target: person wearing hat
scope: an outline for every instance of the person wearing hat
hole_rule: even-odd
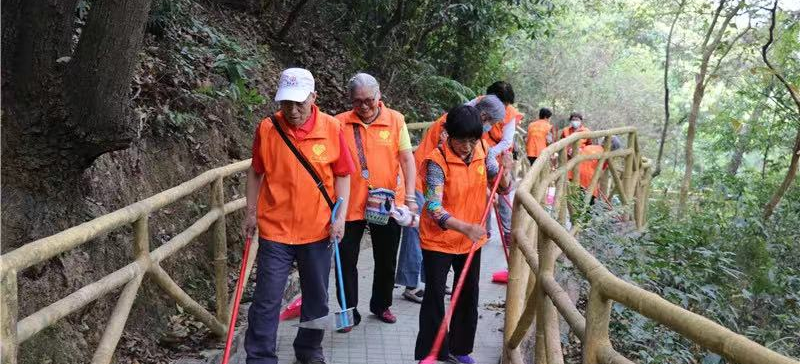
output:
[[[344,289],[347,303],[339,302],[343,309],[353,308],[355,326],[361,322],[361,316],[358,310],[358,276],[357,264],[363,234],[368,225],[372,241],[374,265],[371,295],[369,310],[380,320],[387,323],[395,323],[397,319],[390,309],[393,300],[394,276],[401,233],[401,228],[397,221],[390,216],[391,209],[387,209],[386,205],[406,205],[412,213],[418,208],[413,193],[400,195],[397,187],[399,174],[412,177],[403,179],[406,191],[413,191],[416,172],[410,137],[402,114],[386,106],[381,100],[381,94],[378,81],[371,75],[359,72],[349,81],[348,88],[352,109],[335,116],[343,125],[346,141],[359,172],[351,178],[350,208],[347,214],[344,237],[340,246]],[[349,332],[352,326],[338,331]]]
[[[257,256],[256,288],[248,315],[249,322],[244,344],[248,364],[277,364],[277,331],[282,297],[293,262],[297,263],[303,299],[300,322],[328,316],[328,285],[332,253],[330,240],[342,238],[350,188],[350,175],[356,170],[344,138],[341,124],[337,119],[320,111],[315,104],[314,78],[308,70],[290,67],[281,73],[275,100],[280,103],[280,111],[261,121],[256,130],[252,150],[253,156],[247,179],[247,207],[243,228],[244,236],[252,236],[258,228],[259,245]],[[321,345],[324,331],[304,328],[299,328],[293,344],[296,358],[302,364],[325,363]],[[333,202],[338,198],[343,198],[335,224],[330,224]]]

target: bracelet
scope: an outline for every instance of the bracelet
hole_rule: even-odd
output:
[[[405,199],[406,202],[415,202],[417,201],[415,197],[411,197],[407,196]]]

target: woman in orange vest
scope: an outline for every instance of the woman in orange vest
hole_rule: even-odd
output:
[[[473,348],[478,319],[477,314],[481,248],[486,242],[486,229],[480,223],[487,200],[477,196],[486,196],[487,187],[497,178],[501,177],[499,193],[508,193],[513,162],[509,154],[505,154],[502,160],[507,172],[498,177],[499,167],[498,159],[488,157],[488,144],[482,140],[483,131],[480,111],[471,106],[463,105],[450,110],[444,126],[448,136],[444,142],[428,154],[418,177],[423,179],[426,202],[420,224],[420,233],[426,288],[420,312],[420,327],[415,350],[415,359],[421,360],[429,353],[445,311],[444,297],[448,272],[453,267],[456,282],[462,273],[466,275],[461,298],[456,307],[438,359],[449,362],[474,363],[470,355]],[[462,271],[472,243],[480,244],[468,271]]]
[[[575,112],[571,113],[569,118],[570,124],[566,127],[562,129],[560,135],[560,139],[564,139],[574,133],[592,131],[583,125],[583,117],[581,113]],[[592,144],[591,139],[581,139],[579,143],[579,148],[582,148],[583,146]],[[568,148],[568,153],[571,154],[572,153],[571,148]]]
[[[280,103],[280,111],[260,123],[256,130],[252,151],[253,156],[247,179],[246,208],[243,230],[245,236],[253,236],[258,226],[259,245],[257,256],[256,288],[248,316],[249,323],[244,343],[248,363],[276,364],[278,360],[276,349],[280,307],[286,283],[294,262],[297,262],[302,296],[301,322],[328,316],[328,285],[332,254],[330,238],[342,238],[350,186],[350,175],[355,169],[344,139],[340,122],[333,117],[324,113],[315,105],[314,78],[307,69],[291,68],[281,72],[275,101]],[[325,331],[300,327],[294,342],[295,356],[301,362],[325,362],[321,345]],[[344,198],[334,224],[330,224],[333,202],[338,197]],[[309,170],[300,161],[301,157],[306,160]]]
[[[355,326],[361,322],[361,315],[356,308],[358,304],[358,272],[356,267],[361,246],[362,235],[368,225],[371,237],[374,265],[370,311],[383,322],[393,323],[397,320],[391,311],[394,277],[401,234],[401,228],[394,218],[389,217],[390,208],[386,208],[386,203],[405,205],[414,213],[417,209],[415,194],[411,193],[400,196],[397,190],[399,175],[416,176],[416,170],[409,134],[402,114],[385,106],[381,100],[380,86],[374,77],[365,73],[358,73],[349,81],[349,90],[352,109],[336,116],[343,124],[346,141],[358,171],[350,180],[350,201],[344,235],[340,247],[344,289],[348,303],[339,302],[343,308],[353,308]],[[414,191],[415,178],[403,179],[406,191]],[[339,332],[349,332],[353,327],[349,327]]]
[[[547,108],[541,108],[539,111],[539,119],[531,123],[528,127],[526,146],[527,156],[531,166],[544,149],[554,141],[554,130],[550,119],[552,115],[552,111]]]

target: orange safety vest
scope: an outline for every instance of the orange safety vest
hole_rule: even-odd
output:
[[[487,148],[486,143],[482,142],[474,150],[472,160],[468,166],[463,160],[454,153],[446,143],[441,148],[437,148],[429,154],[425,160],[434,162],[443,168],[445,180],[443,191],[442,206],[453,217],[470,224],[479,224],[485,207],[488,186],[485,161]],[[428,250],[452,254],[465,254],[469,252],[472,242],[468,237],[457,231],[442,229],[437,222],[428,214],[423,211],[420,223],[420,232],[421,248]],[[417,179],[425,181],[426,169],[422,168]],[[487,242],[487,237],[483,236],[477,247],[481,247]]]
[[[523,119],[524,115],[520,113],[511,105],[507,105],[505,108],[505,116],[504,120],[493,125],[489,132],[484,134],[484,138],[489,144],[492,147],[500,143],[503,137],[503,130],[507,124],[513,121],[515,125],[519,125]],[[513,149],[513,139],[512,142],[512,147],[509,149]]]
[[[353,158],[356,171],[350,178],[350,196],[346,221],[364,220],[364,216],[369,187],[396,190],[400,173],[399,154],[400,133],[405,122],[402,114],[385,106],[380,102],[381,114],[366,128],[354,111],[349,111],[338,114],[336,118],[342,122],[345,140]],[[359,128],[365,156],[369,173],[369,180],[365,179],[361,173],[362,169],[355,138],[354,126]],[[396,198],[403,197],[396,194]]]
[[[423,136],[414,154],[416,165],[416,170],[420,171],[424,161],[429,154],[438,147],[443,138],[446,134],[444,127],[446,121],[447,113],[445,113],[434,122],[427,130]],[[418,191],[424,192],[422,187],[422,182],[418,177],[415,184]]]
[[[547,148],[547,142],[546,138],[547,134],[551,133],[553,126],[548,120],[540,119],[528,125],[528,129],[526,145],[527,155],[530,157],[538,157],[543,149]]]
[[[586,127],[582,125],[581,126],[581,127],[576,130],[570,126],[566,127],[561,130],[561,139],[568,138],[571,134],[579,132],[587,132],[592,131]],[[590,139],[581,139],[579,143],[579,148],[581,148],[588,144],[592,144]]]
[[[595,159],[581,162],[579,166],[580,180],[580,184],[585,189],[589,189],[592,177],[599,164],[599,160]],[[588,145],[580,149],[580,155],[589,155],[603,153],[604,151],[603,146],[597,145]],[[595,197],[599,195],[599,188],[596,187],[592,193]]]
[[[329,236],[331,210],[312,178],[281,138],[273,124],[273,120],[266,118],[259,125],[257,131],[261,140],[258,152],[263,163],[264,176],[259,191],[257,210],[259,236],[264,239],[289,244],[305,244],[319,241]],[[318,110],[313,128],[305,138],[299,141],[295,138],[281,112],[276,114],[279,123],[297,149],[304,155],[321,179],[331,198],[335,199],[333,165],[340,156],[339,135],[341,131],[341,124],[337,119]]]

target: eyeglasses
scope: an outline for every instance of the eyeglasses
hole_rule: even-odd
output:
[[[373,96],[372,98],[362,99],[351,99],[351,102],[354,107],[361,107],[362,105],[371,106],[375,104],[377,95],[377,91]]]
[[[352,105],[355,107],[362,107],[360,106],[365,105],[369,106],[374,105],[376,99],[372,98],[368,98],[370,99],[362,99],[364,100],[359,99],[355,99],[351,100]]]
[[[464,139],[458,138],[451,138],[450,140],[455,144],[459,146],[464,146],[472,148],[473,147],[478,143],[479,139],[471,138]]]

